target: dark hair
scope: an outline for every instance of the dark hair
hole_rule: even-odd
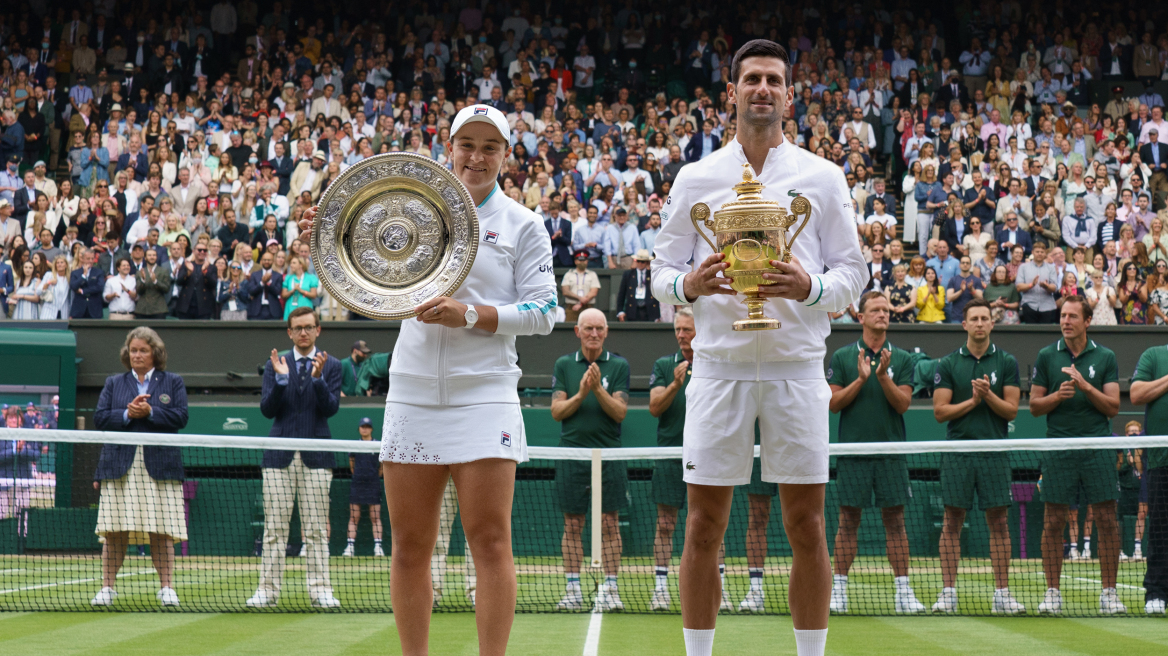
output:
[[[790,63],[787,51],[779,44],[767,39],[755,39],[743,44],[735,54],[732,61],[730,75],[732,82],[737,85],[741,69],[741,61],[753,57],[767,57],[776,58],[783,62],[783,80],[789,84],[790,80]]]
[[[292,321],[294,318],[308,314],[312,314],[315,322],[314,327],[320,327],[320,322],[319,317],[316,313],[314,307],[302,306],[294,309],[289,315],[287,321],[287,326],[290,330],[292,326]]]
[[[962,316],[963,320],[967,319],[972,308],[985,308],[992,314],[992,309],[990,303],[983,298],[973,298],[964,307],[962,311]]]
[[[1084,318],[1089,321],[1092,317],[1091,313],[1087,311],[1089,308],[1087,299],[1081,295],[1076,294],[1064,297],[1063,306],[1069,303],[1076,303],[1080,305],[1080,311],[1084,313]]]
[[[860,313],[864,312],[868,302],[876,298],[885,298],[882,292],[872,290],[865,293],[859,298],[858,309]]]

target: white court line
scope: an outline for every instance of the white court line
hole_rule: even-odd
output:
[[[585,643],[583,650],[583,656],[598,656],[599,650],[599,642],[603,617],[603,613],[594,611],[591,615]]]
[[[1073,577],[1063,573],[1060,578],[1066,578],[1082,582],[1089,582],[1095,584],[1102,585],[1102,581],[1079,577]],[[1116,587],[1141,591],[1146,591],[1144,587],[1116,583]]]
[[[23,569],[18,568],[16,569],[8,569],[0,570],[0,574],[14,573],[19,572],[26,571]]]
[[[0,590],[0,594],[6,594],[62,586],[88,583],[101,580],[100,577],[81,579],[29,586],[4,590]],[[116,578],[125,578],[153,572],[154,570],[142,570],[130,573],[119,573]]]

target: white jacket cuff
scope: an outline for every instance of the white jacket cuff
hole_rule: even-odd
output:
[[[803,302],[804,306],[827,311],[827,308],[822,304],[824,291],[824,288],[822,276],[817,274],[810,274],[811,286],[811,290],[809,296]]]
[[[503,335],[532,335],[536,334],[545,335],[550,333],[555,324],[555,301],[530,301],[522,303],[497,307],[498,323],[495,333]]]

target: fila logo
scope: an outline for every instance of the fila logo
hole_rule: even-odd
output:
[[[488,108],[484,106],[476,106],[473,111],[473,115],[488,115]]]
[[[487,231],[484,237],[484,241],[487,243],[497,244],[499,233],[492,231]]]
[[[501,431],[501,444],[506,447],[511,447],[511,434],[505,431]]]

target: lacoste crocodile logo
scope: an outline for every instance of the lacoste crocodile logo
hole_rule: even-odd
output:
[[[694,470],[697,468],[693,465],[692,461],[688,461],[686,464],[686,469],[689,470]]]
[[[794,189],[790,189],[787,193],[789,197],[794,197],[792,198],[798,197],[802,194],[801,193]]]

